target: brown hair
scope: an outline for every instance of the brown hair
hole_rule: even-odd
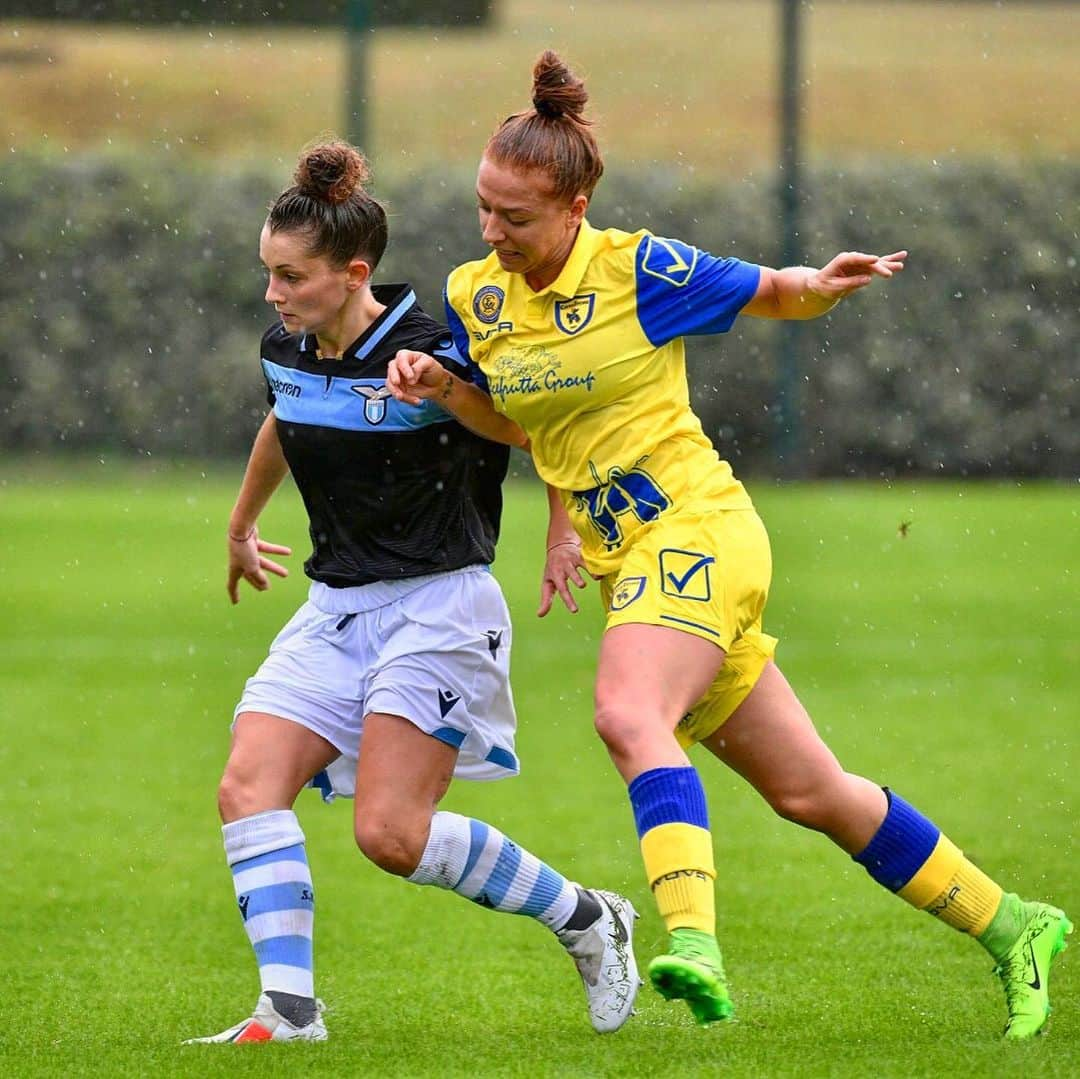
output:
[[[549,50],[542,54],[533,69],[533,108],[512,115],[506,119],[489,139],[483,154],[494,162],[525,170],[537,170],[545,173],[552,179],[556,196],[570,200],[579,193],[590,197],[603,172],[602,158],[589,121],[583,115],[588,95],[583,81],[575,77],[556,53]]]
[[[304,232],[309,234],[308,254],[312,257],[326,256],[335,267],[342,268],[354,258],[361,257],[374,269],[384,252],[389,237],[385,209],[362,186],[370,179],[370,171],[364,155],[350,144],[335,140],[314,145],[301,153],[293,178],[293,184],[279,195],[270,208],[267,222],[271,231]]]

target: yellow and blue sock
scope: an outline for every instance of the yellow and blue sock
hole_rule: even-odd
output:
[[[1027,905],[1003,889],[976,866],[929,820],[889,789],[884,788],[889,802],[886,817],[865,849],[852,858],[865,867],[873,879],[916,908],[927,912],[949,925],[978,939],[996,959],[1015,941],[1024,924]]]
[[[669,932],[679,928],[690,928],[715,935],[715,907],[714,884],[716,875],[705,794],[698,774],[692,766],[652,769],[636,777],[628,787],[648,881],[661,916]]]

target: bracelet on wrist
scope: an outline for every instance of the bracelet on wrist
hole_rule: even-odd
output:
[[[235,535],[230,531],[227,532],[227,536],[230,541],[237,543],[246,543],[254,534],[257,527],[253,525],[246,535],[242,536]]]
[[[560,541],[547,547],[547,551],[549,552],[561,546],[571,545],[580,548],[581,544],[580,540],[568,540],[564,541]]]

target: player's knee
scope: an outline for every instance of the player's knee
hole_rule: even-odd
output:
[[[376,817],[367,817],[355,823],[354,834],[357,845],[366,858],[386,872],[407,878],[416,870],[423,852],[423,844],[405,830],[397,827],[384,819]]]
[[[634,716],[616,702],[603,700],[598,697],[594,719],[594,726],[597,733],[611,753],[620,753],[634,740]]]
[[[809,787],[790,787],[769,792],[765,795],[771,808],[782,818],[807,828],[819,831],[828,831],[830,819],[830,807],[828,799],[823,796],[823,792]]]
[[[233,769],[227,767],[218,786],[217,798],[218,810],[223,822],[234,821],[258,811],[254,806],[255,798],[252,785]]]
[[[598,690],[595,702],[594,726],[597,733],[611,754],[617,758],[631,755],[644,744],[650,744],[655,741],[660,731],[674,729],[674,720],[664,714],[660,706],[651,706],[645,701],[628,699],[626,695],[619,692],[607,693]]]

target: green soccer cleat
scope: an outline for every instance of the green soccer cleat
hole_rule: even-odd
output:
[[[1049,968],[1054,957],[1067,947],[1065,937],[1073,931],[1073,925],[1062,911],[1045,903],[1040,903],[1018,938],[994,970],[1001,980],[1005,991],[1009,1016],[1004,1032],[1006,1040],[1017,1041],[1032,1038],[1043,1030],[1051,1010],[1048,995]]]
[[[655,957],[649,965],[648,972],[653,986],[665,999],[672,1000],[681,999],[686,1001],[696,1021],[702,1026],[732,1017],[733,1009],[728,993],[721,954],[715,937],[705,932],[687,928],[679,928],[670,933],[670,954]]]

